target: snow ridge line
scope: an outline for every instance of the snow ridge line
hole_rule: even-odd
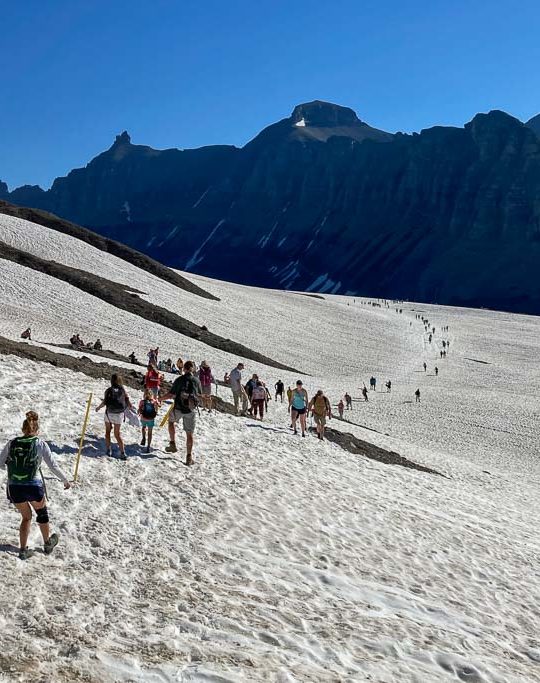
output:
[[[15,206],[7,202],[0,200],[0,213],[29,221],[75,238],[92,246],[104,252],[115,256],[181,289],[210,300],[220,301],[218,297],[208,292],[181,275],[148,256],[119,242],[102,236],[87,229],[60,218],[55,215],[41,210]]]
[[[166,309],[140,298],[136,290],[85,271],[44,259],[28,253],[0,241],[0,259],[4,259],[43,273],[69,284],[118,308],[149,321],[170,329],[180,334],[196,339],[209,346],[246,359],[279,369],[299,374],[306,374],[296,369],[265,356],[237,342],[221,337]]]

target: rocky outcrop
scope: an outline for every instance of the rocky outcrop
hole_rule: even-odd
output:
[[[25,187],[8,195],[15,203],[24,189],[25,203],[48,209],[147,253],[170,266],[223,279],[270,287],[412,299],[448,304],[491,307],[531,313],[540,313],[540,282],[536,275],[540,261],[540,141],[533,128],[500,111],[480,114],[462,128],[436,127],[411,135],[385,133],[363,123],[351,109],[318,101],[297,106],[290,117],[268,127],[242,149],[227,147],[159,151],[132,144],[126,132],[118,136],[112,147],[87,165],[56,181],[48,192]]]

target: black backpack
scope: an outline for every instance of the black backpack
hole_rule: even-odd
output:
[[[119,386],[112,386],[107,389],[105,395],[105,400],[106,410],[111,413],[122,413],[126,410],[127,404],[125,391],[123,387]]]
[[[8,472],[8,479],[13,482],[22,483],[33,481],[36,477],[41,463],[37,451],[37,437],[17,437],[11,443],[9,453],[6,463]]]
[[[150,420],[155,418],[157,414],[156,410],[155,405],[152,401],[148,399],[144,399],[141,414],[144,419]]]
[[[186,414],[191,412],[198,407],[198,401],[196,393],[195,383],[191,375],[182,375],[178,381],[179,383],[176,390],[175,400],[174,405],[176,410],[178,410],[182,413]]]

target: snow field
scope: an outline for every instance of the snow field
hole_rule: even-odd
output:
[[[9,545],[17,540],[18,515],[6,507],[0,518],[1,560],[5,589],[0,599],[1,669],[10,680],[161,681],[468,681],[478,683],[540,681],[538,530],[539,461],[536,440],[540,375],[537,363],[540,326],[538,318],[409,303],[387,309],[368,306],[366,300],[326,295],[323,300],[295,293],[263,290],[188,276],[222,299],[218,303],[184,292],[79,241],[33,224],[0,215],[0,240],[147,292],[146,298],[238,342],[311,374],[303,378],[310,395],[321,386],[335,404],[347,389],[356,400],[346,423],[331,421],[333,426],[442,471],[448,479],[371,462],[314,439],[292,438],[285,407],[271,403],[269,418],[262,424],[221,415],[204,416],[197,427],[194,469],[182,467],[183,453],[167,456],[165,431],[157,431],[154,457],[139,454],[137,431],[127,427],[128,463],[103,457],[103,417],[92,412],[79,487],[64,493],[60,484],[48,479],[52,520],[63,540],[51,559],[38,555],[25,565],[15,560]],[[39,344],[64,343],[77,331],[86,341],[101,337],[104,348],[145,359],[148,348],[160,344],[162,357],[207,359],[219,378],[240,360],[116,308],[50,277],[0,259],[0,317],[3,335],[16,339],[29,323]],[[0,356],[0,439],[2,443],[18,433],[25,411],[34,407],[42,415],[42,431],[67,471],[72,468],[87,392],[101,396],[107,384],[51,366]],[[291,386],[298,376],[246,361],[245,380],[255,371],[271,386],[279,378]],[[437,329],[431,346],[414,314],[423,313]],[[379,389],[360,402],[360,387],[374,374]],[[448,358],[439,359],[442,338],[452,340]],[[413,404],[416,387],[422,389],[422,404]],[[385,380],[394,382],[391,395],[384,391]],[[441,337],[440,326],[447,323],[451,331]],[[39,531],[33,529],[32,543],[39,544]],[[82,355],[50,346],[55,352]],[[32,636],[21,641],[21,628]]]
[[[40,555],[20,564],[5,545],[0,555],[4,584],[1,604],[3,643],[2,670],[9,665],[14,680],[161,681],[351,680],[450,681],[458,679],[492,683],[534,680],[539,595],[530,589],[538,543],[532,519],[513,520],[494,495],[478,496],[478,485],[383,465],[350,455],[332,444],[292,437],[280,424],[284,408],[272,406],[271,422],[261,423],[217,414],[200,418],[194,453],[198,464],[192,470],[182,466],[183,452],[174,457],[162,451],[167,436],[157,429],[154,455],[139,454],[137,430],[127,427],[128,462],[103,457],[102,414],[92,413],[81,469],[81,485],[66,492],[46,474],[53,526],[61,532],[61,544],[50,559]],[[85,399],[90,389],[99,397],[107,385],[72,372],[4,356],[2,360],[0,440],[12,437],[28,408],[37,408],[42,416],[42,428],[66,473],[72,470]],[[0,522],[0,536],[15,542],[19,515],[5,509]],[[34,527],[30,543],[39,545],[39,531]],[[32,634],[21,642],[20,629]]]

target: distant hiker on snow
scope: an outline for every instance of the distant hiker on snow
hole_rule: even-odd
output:
[[[342,399],[341,398],[338,404],[338,413],[340,418],[343,419],[344,413],[344,403]]]
[[[204,409],[211,413],[212,410],[212,385],[214,382],[214,378],[211,369],[206,360],[202,360],[198,375],[202,390],[202,400]]]
[[[131,364],[138,364],[138,362],[136,358],[135,353],[133,350],[132,352],[128,357],[129,360]]]
[[[415,392],[415,398],[416,402],[420,402],[420,398],[421,394],[420,393],[420,389],[418,388]]]
[[[31,340],[31,328],[29,327],[24,331],[22,332],[21,337],[23,339],[27,340]]]
[[[156,349],[150,349],[147,355],[148,359],[148,363],[149,365],[153,365],[157,368],[158,363],[159,347],[154,348]]]
[[[257,374],[253,374],[251,378],[247,382],[244,387],[246,393],[250,404],[248,410],[249,414],[253,414],[252,397],[253,390],[256,384],[259,379]]]
[[[352,410],[352,397],[346,392],[344,397],[345,399],[346,409],[348,410]]]
[[[425,372],[427,371],[427,365],[425,361],[423,364],[424,373]]]
[[[183,368],[183,374],[175,380],[169,392],[164,396],[163,400],[174,398],[174,406],[169,415],[169,422],[168,426],[170,443],[164,450],[169,453],[177,453],[175,424],[182,420],[183,428],[186,434],[186,465],[190,467],[193,463],[192,453],[194,442],[194,434],[196,423],[195,411],[198,407],[200,398],[202,394],[202,389],[199,378],[193,374],[195,364],[191,361],[185,361]]]
[[[438,376],[439,370],[437,366],[433,369],[435,370],[435,375]]]
[[[125,447],[121,434],[121,427],[125,420],[125,412],[128,407],[131,407],[131,402],[123,386],[123,381],[121,376],[115,373],[111,377],[111,385],[106,391],[103,400],[96,408],[96,413],[105,406],[105,433],[106,455],[112,456],[111,439],[111,430],[113,430],[115,439],[120,449],[120,460],[126,460]]]
[[[388,380],[385,385],[388,393],[390,393],[391,392],[392,384],[391,380]]]
[[[303,384],[301,380],[297,380],[295,389],[291,393],[291,397],[289,407],[291,413],[293,433],[297,434],[296,422],[299,418],[302,433],[302,437],[305,437],[306,425],[306,413],[309,401],[307,391],[303,388]]]
[[[99,338],[94,342],[93,349],[96,350],[101,351],[103,347],[102,348],[102,344]]]
[[[241,361],[229,374],[229,381],[233,396],[234,404],[237,415],[239,412],[239,405],[242,404],[241,412],[242,416],[247,414],[248,406],[248,398],[245,390],[242,384],[242,370],[244,369],[244,365]]]
[[[318,390],[314,397],[311,400],[309,404],[308,409],[313,416],[316,426],[318,439],[324,440],[324,434],[326,423],[326,418],[331,419],[332,415],[330,402],[324,394],[322,390]]]
[[[370,379],[370,388],[371,390],[376,391],[376,382],[377,382],[376,378],[372,376]]]
[[[266,403],[266,389],[261,381],[257,379],[251,391],[251,412],[254,418],[257,419],[257,415],[259,412],[261,422],[263,419],[264,411]]]
[[[147,388],[144,392],[143,398],[139,403],[138,412],[141,422],[141,440],[140,445],[144,447],[146,445],[146,453],[150,453],[150,449],[153,435],[153,429],[155,425],[155,420],[160,405],[151,388]]]
[[[32,520],[32,510],[36,510],[36,518],[44,543],[44,553],[48,556],[59,542],[58,534],[50,532],[46,495],[43,480],[39,477],[42,460],[63,484],[67,490],[71,485],[54,460],[48,444],[39,437],[39,415],[33,411],[28,411],[22,426],[23,436],[9,441],[0,453],[0,468],[4,470],[7,465],[7,496],[9,501],[14,504],[22,517],[19,532],[20,543],[19,558],[24,561],[34,554],[27,546]]]
[[[361,391],[362,394],[366,403],[369,399],[368,398],[368,391],[366,386],[364,385]]]
[[[280,399],[283,404],[284,392],[284,384],[282,380],[278,380],[278,381],[275,385],[275,400],[277,401],[279,397]]]

